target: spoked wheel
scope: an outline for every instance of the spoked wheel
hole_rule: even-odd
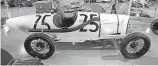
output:
[[[37,57],[44,60],[44,59],[48,59],[49,58],[54,54],[55,50],[54,43],[52,38],[45,34],[40,33],[38,34],[33,34],[27,37],[24,44],[25,49],[28,54],[34,57]]]
[[[151,24],[150,27],[153,32],[158,35],[158,19],[154,20]]]
[[[148,36],[145,35],[141,33],[133,33],[128,35],[122,40],[122,41],[120,45],[120,51],[124,57],[130,59],[134,59],[138,58],[142,56],[146,53],[147,53],[148,49],[149,50],[151,43],[151,42]]]

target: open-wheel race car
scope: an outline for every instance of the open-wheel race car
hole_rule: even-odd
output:
[[[57,8],[57,12],[47,13],[38,14],[34,14],[23,16],[7,19],[6,22],[4,29],[7,35],[7,33],[9,30],[9,28],[13,28],[17,29],[26,33],[32,33],[26,39],[24,43],[25,50],[26,50],[28,54],[34,57],[37,57],[44,60],[49,58],[53,55],[55,51],[55,47],[54,43],[55,41],[60,42],[83,42],[86,40],[91,40],[110,39],[121,39],[120,45],[119,50],[120,48],[120,51],[125,58],[131,59],[135,59],[140,57],[144,55],[149,50],[151,43],[149,37],[142,33],[136,32],[130,32],[129,28],[129,24],[130,16],[125,15],[111,14],[102,13],[88,12],[83,12],[78,10],[72,11],[63,12],[63,11],[60,7],[60,5],[58,5]]]

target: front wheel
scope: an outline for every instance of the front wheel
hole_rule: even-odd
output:
[[[37,33],[33,34],[27,37],[24,43],[24,46],[27,53],[33,57],[36,57],[42,59],[42,60],[50,58],[54,53],[55,51],[54,43],[53,39],[49,36],[45,34],[41,33]]]
[[[130,59],[134,59],[138,58],[142,56],[146,53],[147,53],[148,49],[149,50],[151,43],[151,42],[148,36],[145,35],[141,33],[137,32],[135,33],[133,33],[126,36],[122,41],[120,45],[120,51],[124,57]]]

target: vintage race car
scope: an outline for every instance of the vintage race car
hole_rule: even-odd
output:
[[[25,50],[26,50],[28,54],[34,57],[37,57],[41,59],[47,59],[51,57],[54,54],[55,50],[54,42],[56,41],[61,42],[82,42],[86,40],[91,40],[110,39],[121,39],[120,48],[119,46],[120,51],[125,58],[134,59],[138,58],[144,55],[149,50],[151,43],[149,37],[142,33],[136,32],[134,32],[130,33],[129,26],[129,24],[130,16],[125,15],[111,14],[102,13],[88,12],[83,12],[78,10],[65,12],[63,14],[62,10],[58,9],[60,10],[58,12],[46,13],[38,14],[34,14],[23,16],[7,19],[4,28],[4,30],[6,34],[12,28],[13,28],[17,29],[26,33],[32,33],[26,39],[24,43]]]

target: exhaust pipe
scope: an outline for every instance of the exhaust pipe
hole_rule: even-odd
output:
[[[152,22],[150,26],[150,27],[153,32],[154,33],[158,35],[158,19],[157,19],[153,21]]]

